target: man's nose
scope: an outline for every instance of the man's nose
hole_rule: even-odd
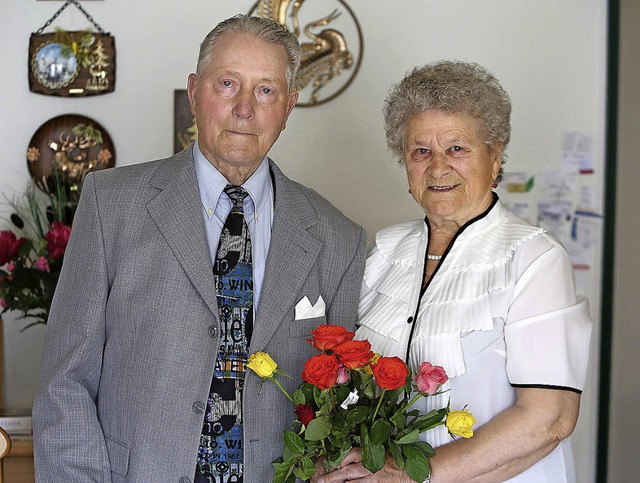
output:
[[[252,118],[255,112],[254,107],[255,97],[252,91],[244,90],[244,89],[238,92],[236,100],[237,101],[233,109],[233,114],[243,119],[248,119]]]

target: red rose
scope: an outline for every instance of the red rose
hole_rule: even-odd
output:
[[[377,363],[373,367],[373,371],[376,382],[378,386],[384,389],[391,390],[397,389],[405,384],[409,371],[407,366],[399,357],[380,357]]]
[[[295,412],[299,421],[305,426],[316,417],[313,408],[307,404],[298,404],[296,408]]]
[[[348,340],[350,340],[354,337],[354,333],[347,331],[346,327],[327,324],[325,325],[320,325],[319,327],[312,331],[313,337],[312,339],[307,339],[317,350],[324,351],[330,350]]]
[[[432,395],[437,392],[438,388],[448,380],[448,377],[444,369],[440,366],[434,366],[427,362],[423,362],[419,367],[416,376],[416,383],[419,391],[428,395]]]
[[[302,376],[303,380],[318,387],[322,390],[328,389],[334,386],[337,380],[339,364],[336,356],[323,353],[312,357],[305,363],[305,367]]]
[[[364,366],[370,362],[374,355],[371,349],[371,344],[365,340],[350,340],[341,344],[333,349],[334,355],[335,353],[339,360],[347,369],[352,369]]]
[[[54,221],[50,230],[45,236],[47,243],[47,248],[53,259],[57,259],[63,256],[68,242],[71,231],[70,227],[61,222]]]
[[[17,239],[14,233],[9,230],[0,231],[0,266],[1,266],[11,261],[17,255],[20,248],[26,241],[25,237]]]

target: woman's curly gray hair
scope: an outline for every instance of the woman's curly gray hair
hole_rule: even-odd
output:
[[[414,115],[427,111],[441,111],[449,113],[466,115],[478,121],[485,144],[491,147],[500,142],[503,148],[502,164],[496,181],[500,181],[503,173],[502,166],[506,160],[505,151],[510,139],[511,129],[510,121],[511,111],[510,97],[493,74],[478,64],[459,61],[439,61],[420,67],[416,67],[391,89],[385,101],[383,110],[387,145],[397,158],[399,163],[403,164],[403,145],[406,123]]]

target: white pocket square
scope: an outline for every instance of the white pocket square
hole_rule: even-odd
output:
[[[295,306],[295,320],[300,320],[313,318],[320,317],[324,316],[326,308],[325,303],[321,295],[313,306],[307,296],[303,297]]]

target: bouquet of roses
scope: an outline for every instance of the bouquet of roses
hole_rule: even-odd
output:
[[[321,325],[312,332],[313,336],[309,341],[320,353],[307,360],[302,375],[303,382],[291,397],[275,376],[287,374],[279,369],[269,354],[262,352],[251,354],[247,366],[265,380],[273,381],[293,403],[299,430],[283,432],[284,449],[282,457],[274,462],[274,483],[293,483],[296,477],[306,481],[316,473],[315,461],[321,460],[326,472],[336,467],[353,447],[362,447],[362,465],[373,473],[381,470],[388,454],[392,456],[396,466],[406,471],[414,481],[424,481],[430,474],[429,458],[435,454],[431,445],[419,439],[420,434],[445,423],[451,434],[468,438],[473,435],[472,426],[476,421],[467,410],[453,411],[446,407],[422,415],[411,406],[420,398],[437,394],[440,387],[448,378],[443,368],[423,361],[414,378],[406,364],[397,357],[383,357],[371,351],[371,344],[366,340],[353,340],[354,334],[341,326]]]
[[[35,185],[30,185],[23,199],[15,200],[10,204],[14,210],[10,217],[16,231],[8,230],[0,230],[0,314],[13,310],[20,312],[20,318],[29,318],[33,320],[23,330],[34,325],[47,323],[50,307],[59,276],[65,251],[71,230],[71,221],[77,202],[68,196],[65,187],[60,183],[56,183],[53,190],[44,192],[36,189]]]

